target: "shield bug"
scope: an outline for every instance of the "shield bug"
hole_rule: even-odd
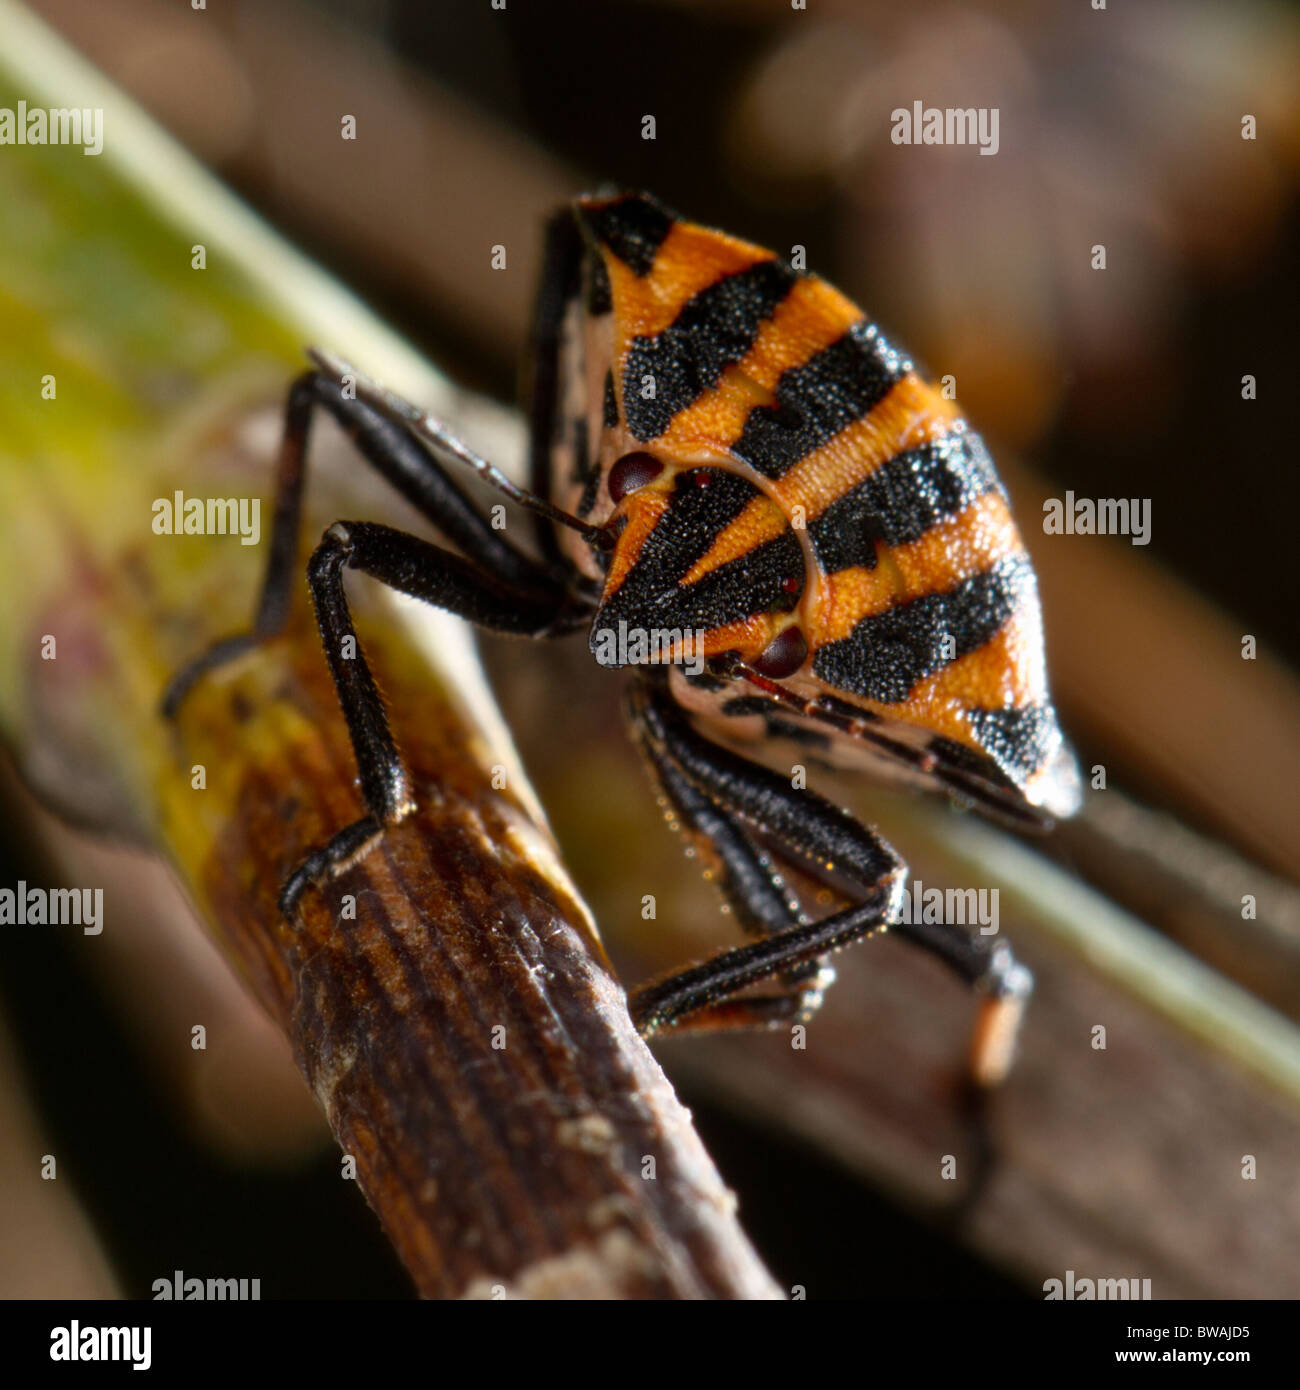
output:
[[[827,762],[945,791],[992,816],[1039,828],[1077,808],[1080,781],[1048,697],[1036,581],[987,449],[959,412],[840,292],[755,245],[681,219],[648,195],[580,198],[551,219],[536,317],[530,392],[531,488],[518,487],[429,416],[321,352],[288,392],[271,557],[252,633],[220,642],[174,678],[163,703],[170,715],[199,675],[281,629],[289,607],[310,417],[321,406],[342,422],[364,458],[437,527],[450,549],[364,520],[335,523],[312,553],[307,573],[326,652],[355,748],[367,815],[313,854],[285,884],[280,905],[291,920],[301,892],[329,877],[412,807],[412,788],[363,657],[342,661],[339,638],[352,630],[342,576],[355,569],[490,630],[545,638],[585,629],[600,664],[635,668],[626,703],[630,729],[676,819],[716,866],[721,889],[750,941],[636,990],[630,1008],[644,1033],[780,1024],[809,1017],[831,979],[829,953],[888,927],[940,958],[985,995],[975,1069],[989,1079],[1006,1064],[1006,1023],[1016,1017],[1032,983],[1007,946],[948,924],[898,921],[906,867],[888,844],[846,812],[745,756],[757,741],[789,740]],[[491,526],[453,478],[469,467],[536,516],[535,546],[525,549]],[[779,862],[835,881],[851,905],[813,919],[781,878]]]

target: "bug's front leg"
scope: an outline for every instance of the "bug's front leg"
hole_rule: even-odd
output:
[[[325,654],[347,724],[357,764],[367,815],[338,833],[326,846],[309,857],[284,885],[280,899],[281,912],[290,919],[303,890],[340,872],[370,847],[385,827],[396,824],[414,809],[410,780],[394,740],[379,692],[354,630],[343,581],[345,569],[357,570],[398,591],[448,611],[492,631],[541,637],[563,623],[563,598],[544,587],[529,588],[494,577],[462,557],[402,531],[376,523],[339,521],[328,529],[308,564],[308,580]]]
[[[251,631],[220,640],[177,673],[163,695],[162,714],[175,719],[189,691],[206,674],[276,636],[284,629],[299,572],[297,559],[312,418],[321,409],[332,415],[356,446],[363,460],[435,525],[460,553],[454,553],[385,527],[356,523],[333,527],[313,555],[308,577],[326,652],[356,755],[367,816],[345,829],[303,865],[283,887],[280,906],[288,917],[307,885],[338,872],[370,846],[386,826],[398,822],[412,807],[412,790],[364,656],[343,660],[340,645],[353,632],[341,574],[355,567],[389,585],[490,629],[535,636],[560,634],[587,620],[583,603],[571,599],[566,584],[553,568],[531,558],[496,530],[449,474],[470,452],[447,437],[421,439],[365,401],[352,398],[332,376],[314,370],[299,377],[289,389],[277,472],[269,559]]]
[[[629,1001],[634,1020],[646,1037],[665,1031],[776,1023],[797,1015],[817,999],[817,977],[828,953],[881,930],[900,900],[906,869],[889,845],[815,793],[797,793],[778,775],[712,743],[696,732],[666,690],[641,683],[632,689],[630,717],[664,789],[697,834],[708,837],[723,867],[722,886],[745,928],[765,934],[754,943],[720,952],[702,963],[641,987]],[[861,903],[810,922],[791,900],[740,821],[775,840],[797,857],[846,874],[864,891]],[[786,988],[780,995],[741,1000],[738,992],[772,977],[781,977]]]
[[[299,541],[313,416],[322,409],[331,415],[354,443],[363,461],[420,511],[458,551],[476,563],[482,571],[512,585],[556,591],[562,586],[554,573],[520,550],[490,523],[450,475],[449,468],[459,466],[460,455],[449,452],[452,440],[447,434],[441,455],[433,442],[414,437],[403,424],[388,418],[366,401],[352,397],[335,379],[319,371],[308,371],[293,381],[286,398],[282,439],[276,468],[275,501],[267,566],[251,631],[220,640],[181,669],[168,685],[161,702],[164,717],[174,718],[188,693],[204,675],[278,635],[285,628],[298,575]],[[472,458],[471,452],[457,443],[460,453]]]

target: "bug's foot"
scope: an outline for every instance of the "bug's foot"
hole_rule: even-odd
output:
[[[983,993],[972,1037],[970,1062],[972,1078],[979,1087],[987,1088],[1000,1084],[1010,1070],[1022,1019],[1033,990],[1033,977],[1030,971],[1018,961],[1006,943],[999,942],[990,953],[986,974],[976,983]]]
[[[298,901],[309,886],[322,887],[361,859],[382,837],[384,826],[373,816],[367,816],[347,827],[331,839],[326,846],[310,855],[284,883],[278,900],[279,910],[286,921],[295,926]]]
[[[716,999],[682,1012],[673,1011],[672,1002],[677,976],[651,983],[634,991],[629,1000],[629,1011],[639,1034],[645,1039],[672,1034],[695,1034],[750,1030],[771,1030],[808,1022],[823,1004],[825,992],[835,980],[835,970],[821,957],[781,976],[783,992]]]
[[[255,647],[260,639],[252,632],[220,640],[180,669],[165,687],[159,707],[162,718],[174,720],[182,703],[192,689],[204,675],[244,654]]]

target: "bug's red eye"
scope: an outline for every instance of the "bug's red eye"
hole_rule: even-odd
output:
[[[665,465],[648,452],[637,451],[624,455],[613,466],[610,471],[608,487],[611,499],[617,504],[628,494],[648,484],[661,474]]]
[[[771,679],[782,679],[791,675],[803,665],[808,653],[807,643],[799,626],[790,626],[772,641],[753,665],[754,670]]]

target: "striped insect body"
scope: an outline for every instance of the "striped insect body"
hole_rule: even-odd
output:
[[[959,411],[859,309],[826,282],[745,241],[681,220],[644,194],[578,201],[574,212],[583,243],[582,287],[569,304],[570,337],[583,354],[569,369],[592,393],[569,418],[571,467],[546,479],[557,501],[599,526],[618,528],[612,552],[596,552],[570,533],[569,555],[603,587],[592,629],[593,650],[611,628],[690,634],[708,658],[732,657],[746,672],[732,680],[671,678],[675,697],[728,743],[785,734],[824,744],[826,760],[894,778],[940,785],[996,815],[1026,820],[1072,812],[1080,798],[1077,774],[1048,697],[1036,580],[989,453]]]
[[[316,850],[282,885],[280,907],[291,922],[302,894],[342,876],[415,806],[417,797],[362,650],[357,648],[343,575],[352,569],[493,631],[550,640],[585,631],[598,664],[629,667],[627,725],[670,814],[713,877],[747,941],[636,989],[628,1004],[643,1034],[800,1025],[816,1011],[831,980],[830,954],[885,929],[937,957],[981,995],[972,1068],[980,1081],[1000,1077],[1032,979],[1002,939],[901,914],[907,866],[876,832],[807,787],[749,757],[755,746],[791,740],[804,761],[847,765],[930,787],[1029,828],[1076,807],[1080,781],[1048,697],[1036,579],[986,448],[948,397],[924,381],[903,351],[832,286],[751,243],[680,219],[646,194],[581,198],[549,222],[529,381],[531,487],[520,487],[427,413],[319,349],[288,393],[269,562],[252,630],[217,642],[172,679],[162,709],[173,718],[196,680],[282,631],[291,609],[310,420],[321,409],[337,419],[362,456],[439,531],[439,545],[380,523],[348,520],[329,527],[307,563],[308,587],[356,757],[365,814]],[[535,516],[535,549],[493,523],[456,480],[469,470]],[[832,888],[844,906],[819,916],[788,886],[783,867]]]

